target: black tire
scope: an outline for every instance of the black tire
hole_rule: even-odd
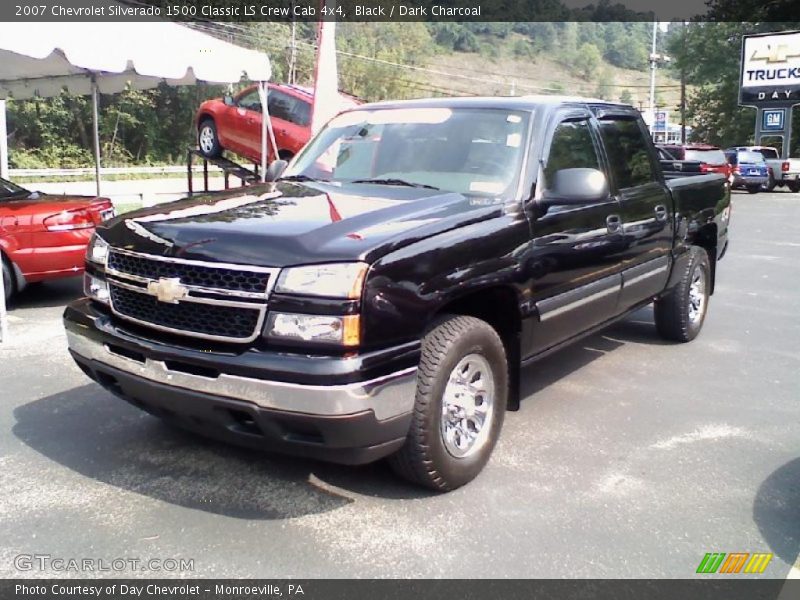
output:
[[[773,175],[770,171],[769,175],[768,182],[766,186],[766,190],[769,192],[773,192],[776,186],[776,183]]]
[[[709,294],[711,283],[711,275],[709,257],[706,251],[702,248],[695,246],[690,249],[690,259],[680,281],[663,296],[656,300],[654,306],[654,313],[656,328],[661,337],[668,340],[679,342],[688,342],[696,338],[702,328],[708,309]],[[699,271],[702,275],[702,283],[698,284],[701,288],[702,304],[697,315],[692,318],[693,296],[692,285]]]
[[[200,124],[198,128],[198,147],[202,155],[208,158],[218,158],[222,153],[223,149],[220,144],[215,123],[212,119],[205,119]]]
[[[748,193],[753,194],[759,193],[761,189],[761,185],[749,185],[751,186],[747,186],[747,189]]]
[[[5,301],[9,302],[16,289],[15,280],[10,265],[5,257],[0,255],[0,261],[2,264],[2,273],[4,288]]]
[[[508,367],[504,345],[496,331],[487,323],[474,317],[452,316],[441,321],[424,337],[417,379],[417,389],[412,423],[405,444],[389,461],[395,471],[407,480],[441,492],[453,490],[467,483],[476,477],[487,463],[501,431],[508,397]],[[457,457],[448,448],[444,440],[443,425],[444,392],[456,366],[476,355],[491,372],[494,387],[487,433],[479,437],[465,456]]]
[[[788,187],[791,192],[796,193],[800,192],[800,182],[794,181],[792,182],[787,184]]]

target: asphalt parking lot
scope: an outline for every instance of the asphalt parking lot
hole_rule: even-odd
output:
[[[800,550],[800,194],[777,193],[734,194],[732,246],[719,268],[717,287],[701,337],[687,346],[664,343],[655,334],[650,308],[532,366],[524,373],[522,410],[508,416],[499,446],[485,472],[471,484],[448,495],[433,495],[397,480],[384,464],[353,468],[263,454],[215,443],[171,428],[116,399],[91,382],[69,360],[60,319],[63,305],[81,292],[75,280],[34,287],[22,294],[10,313],[12,338],[0,351],[0,577],[77,576],[72,572],[16,570],[14,556],[39,553],[63,558],[194,558],[194,571],[150,573],[124,570],[106,576],[260,577],[599,577],[691,577],[706,552],[767,552],[775,554],[763,577],[786,578]]]

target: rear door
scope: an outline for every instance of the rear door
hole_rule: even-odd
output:
[[[656,157],[648,140],[649,136],[640,118],[633,115],[608,113],[600,115],[599,124],[601,136],[610,167],[611,185],[616,192],[621,208],[624,247],[620,254],[623,264],[623,287],[619,299],[619,309],[624,310],[662,291],[667,283],[674,230],[672,198],[664,183],[656,162]]]
[[[280,151],[294,155],[308,142],[310,119],[310,104],[278,89],[270,88],[268,105],[277,145]]]
[[[534,331],[522,342],[525,357],[540,352],[609,319],[614,315],[621,283],[619,255],[623,239],[621,228],[620,206],[616,198],[610,197],[596,203],[568,206],[549,206],[531,215],[533,240],[527,268],[531,274],[531,292],[539,319]],[[548,127],[537,189],[545,190],[555,171],[572,168],[591,168],[606,172],[606,168],[595,123],[588,110],[575,108],[557,112]]]

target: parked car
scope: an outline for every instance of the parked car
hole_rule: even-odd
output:
[[[696,161],[700,162],[700,170],[704,173],[718,173],[723,175],[727,178],[732,179],[732,169],[728,163],[724,153],[719,147],[705,144],[688,144],[684,145],[676,144],[664,144],[657,146],[666,151],[676,159],[684,161]]]
[[[70,304],[63,315],[70,352],[83,371],[108,390],[138,407],[188,429],[231,442],[349,464],[365,463],[387,457],[400,475],[437,491],[453,490],[474,478],[488,461],[508,409],[517,409],[520,368],[655,301],[655,330],[666,339],[686,343],[700,333],[728,239],[731,194],[725,178],[716,174],[664,180],[650,136],[637,109],[623,105],[546,96],[507,98],[446,98],[365,105],[336,116],[305,148],[277,182],[191,198],[118,217],[99,229],[87,253],[87,297]],[[516,442],[536,445],[535,436]]]
[[[768,191],[773,191],[775,187],[779,187],[786,186],[790,191],[795,193],[800,192],[800,158],[781,159],[778,151],[776,148],[764,146],[736,146],[738,147],[729,148],[728,151],[750,151],[759,153],[763,156],[769,169],[767,187]]]
[[[681,177],[692,176],[705,174],[702,168],[702,164],[700,161],[682,160],[678,160],[661,147],[656,149],[663,175],[666,180]]]
[[[49,195],[30,191],[5,179],[0,179],[0,253],[6,300],[30,283],[77,275],[83,272],[86,247],[97,225],[115,215],[110,199],[94,197]]]
[[[210,158],[219,157],[225,149],[258,163],[261,159],[261,104],[257,85],[246,87],[236,95],[206,101],[201,104],[196,115],[196,126],[198,134],[198,146],[201,153]],[[275,136],[279,158],[289,161],[311,138],[311,120],[314,91],[297,86],[269,84],[267,105]],[[359,103],[355,98],[341,93],[342,109],[351,108]],[[276,157],[270,145],[268,158],[270,162]]]
[[[731,184],[732,188],[746,188],[749,193],[753,194],[757,193],[763,188],[767,187],[769,183],[769,169],[762,154],[753,151],[741,150],[736,151],[726,151],[725,154],[728,161],[732,168],[733,179]]]

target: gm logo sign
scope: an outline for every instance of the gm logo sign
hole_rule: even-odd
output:
[[[762,120],[762,130],[767,131],[781,131],[784,129],[785,113],[785,109],[771,109],[769,110],[764,110]]]
[[[741,573],[750,574],[762,574],[774,556],[770,553],[746,553],[738,552],[736,553],[706,553],[697,568],[696,573],[709,574],[717,573],[724,574],[737,574]]]

